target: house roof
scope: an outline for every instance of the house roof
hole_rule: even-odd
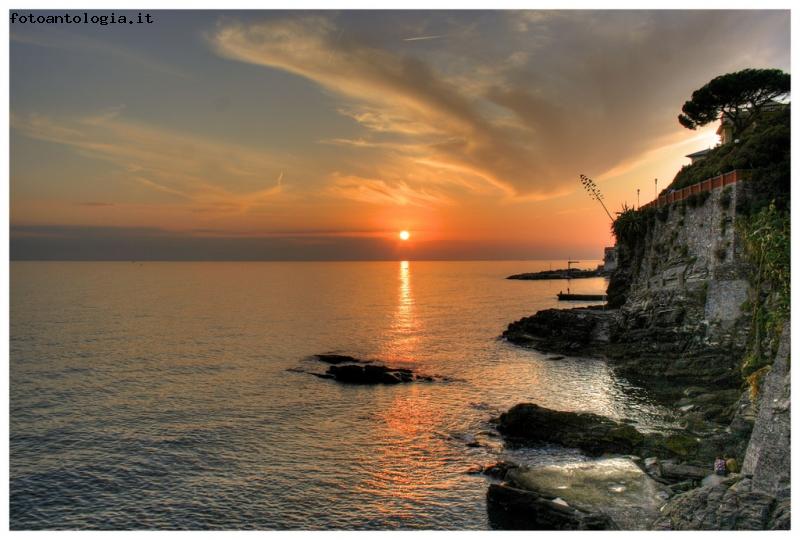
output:
[[[705,149],[698,151],[684,156],[692,159],[702,157],[704,156],[712,150],[710,149]]]

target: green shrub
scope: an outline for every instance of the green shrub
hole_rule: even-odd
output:
[[[790,313],[790,220],[788,211],[779,210],[775,204],[771,204],[753,215],[741,217],[737,223],[743,242],[746,254],[753,268],[751,280],[754,295],[750,303],[752,316],[751,331],[748,353],[742,366],[742,374],[746,378],[771,363],[776,352],[781,330]]]
[[[679,189],[736,169],[756,169],[770,166],[783,161],[788,161],[790,152],[790,107],[772,113],[742,134],[739,142],[722,145],[711,150],[704,159],[684,167],[678,172],[673,181],[666,189]]]

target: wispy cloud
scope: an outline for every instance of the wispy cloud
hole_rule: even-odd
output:
[[[335,175],[333,185],[329,188],[329,192],[341,197],[365,203],[404,206],[408,205],[426,207],[453,204],[452,200],[439,190],[428,188],[413,188],[407,183],[402,181],[392,184],[380,179],[362,178],[354,176],[341,176]]]
[[[403,41],[409,42],[430,40],[439,39],[445,37],[447,37],[443,35],[431,35],[427,36],[423,36],[413,37],[404,38]]]
[[[395,160],[404,159],[408,169],[432,177],[421,168],[436,164],[436,173],[464,189],[492,189],[499,197],[537,200],[562,195],[581,171],[600,176],[660,146],[662,139],[681,130],[674,119],[679,106],[695,87],[721,72],[774,61],[773,33],[783,15],[753,17],[747,12],[518,12],[498,14],[504,25],[495,25],[479,46],[475,46],[477,27],[456,34],[423,58],[347,29],[345,34],[333,16],[315,15],[291,16],[248,24],[222,23],[212,38],[213,47],[223,57],[285,71],[307,79],[341,98],[339,111],[363,127],[364,136],[329,140],[370,151],[383,150]],[[396,185],[407,178],[387,176],[377,157],[371,170],[357,175]],[[436,39],[450,34],[422,32],[402,40]]]
[[[30,137],[67,146],[90,158],[112,163],[123,180],[136,183],[154,192],[198,206],[212,207],[221,212],[246,212],[278,195],[284,190],[283,169],[290,160],[274,156],[264,152],[128,121],[119,116],[120,108],[81,118],[55,119],[39,115],[12,116],[12,127]]]

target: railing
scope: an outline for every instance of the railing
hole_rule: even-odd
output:
[[[640,209],[644,209],[652,207],[659,207],[686,199],[691,195],[705,192],[737,183],[749,177],[749,171],[737,169],[702,181],[680,189],[674,190],[660,196],[656,199],[640,207]]]

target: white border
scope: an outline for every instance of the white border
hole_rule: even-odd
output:
[[[13,10],[20,12],[36,9],[103,9],[163,10],[168,9],[245,9],[258,10],[283,9],[559,9],[791,9],[791,3],[786,1],[763,0],[758,2],[735,0],[648,2],[621,1],[602,3],[583,0],[543,1],[496,0],[491,2],[471,0],[412,0],[385,2],[362,0],[330,1],[296,0],[292,2],[266,2],[234,0],[224,2],[213,2],[209,0],[157,2],[152,1],[134,2],[128,0],[103,3],[96,0],[71,1],[36,0],[27,2],[23,8]],[[3,440],[1,461],[3,476],[0,486],[0,517],[7,532],[9,525],[9,361],[9,197],[9,130],[4,128],[0,132],[0,143],[3,149],[3,172],[4,188],[1,192],[4,223],[2,247],[2,274],[5,284],[2,291],[2,333],[4,369],[1,402]],[[364,538],[364,534],[398,538],[413,535],[417,538],[475,538],[501,535],[505,538],[525,539],[557,536],[563,538],[579,536],[583,533],[533,532],[529,531],[511,532],[390,532],[363,533],[348,531],[328,531],[324,532],[216,532],[215,537],[229,537],[258,534],[268,534],[270,538],[295,538],[299,535],[311,534],[333,539]],[[9,20],[6,12],[0,31],[2,73],[9,74]],[[59,532],[59,536],[67,538],[92,534],[95,539],[113,536],[145,536],[144,532]],[[6,106],[2,108],[3,126],[9,126],[9,77],[5,77],[6,83],[2,84],[2,97]],[[792,262],[795,262],[800,242],[797,232],[797,216],[792,216]],[[789,532],[729,532],[724,534],[738,536],[768,534],[770,538],[787,537]],[[618,534],[639,536],[641,532],[591,532],[591,538],[605,539]],[[11,532],[15,536],[38,539],[45,539],[51,532]],[[792,277],[792,304],[796,305],[800,297],[800,278]],[[203,534],[195,532],[151,532],[151,536],[181,536]],[[667,533],[683,537],[699,535],[720,534],[715,532],[699,533]],[[792,324],[793,335],[800,335],[800,322],[794,320]],[[797,115],[793,115],[792,132],[797,133]],[[797,136],[792,144],[793,159],[797,154]],[[798,470],[797,456],[793,451],[792,468]],[[792,26],[796,28],[797,16],[793,11],[791,17]],[[796,185],[798,174],[792,169],[792,184]],[[791,428],[795,431],[799,423],[796,414]],[[795,39],[792,35],[792,52],[795,53]],[[796,62],[793,53],[792,72]],[[646,531],[647,535],[660,534]]]

